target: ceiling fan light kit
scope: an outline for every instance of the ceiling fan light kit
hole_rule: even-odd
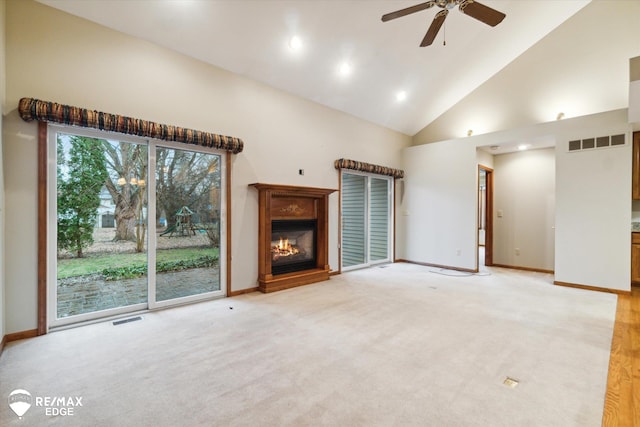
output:
[[[420,45],[422,47],[428,46],[432,44],[444,22],[450,10],[457,6],[461,12],[488,25],[494,27],[500,23],[506,16],[505,14],[473,0],[433,0],[383,15],[381,19],[384,22],[401,17],[437,6],[442,9],[435,16],[427,32]]]

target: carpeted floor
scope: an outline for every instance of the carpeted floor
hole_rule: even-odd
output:
[[[48,334],[38,338],[8,344],[0,359],[0,395],[5,401],[14,389],[25,389],[32,395],[32,407],[19,420],[6,403],[0,405],[0,426],[74,425],[81,426],[174,426],[178,425],[241,426],[597,426],[601,424],[616,300],[615,295],[552,286],[552,275],[494,268],[485,276],[450,276],[432,273],[430,268],[408,264],[395,264],[336,275],[329,281],[271,294],[250,294],[145,314],[143,320],[115,326],[107,322]],[[73,415],[47,416],[46,397],[64,397]],[[502,383],[507,376],[520,381],[514,389]],[[69,398],[81,398],[82,406],[69,406]]]

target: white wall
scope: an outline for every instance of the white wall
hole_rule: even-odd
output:
[[[640,56],[629,59],[629,122],[632,123],[640,124]],[[637,125],[634,130],[638,129]]]
[[[632,207],[631,198],[631,180],[632,146],[630,128],[627,122],[627,111],[621,110],[605,115],[594,115],[582,120],[571,129],[566,129],[558,139],[556,150],[556,240],[555,277],[556,281],[621,290],[630,290],[630,228]],[[617,134],[628,133],[627,145],[622,147],[568,153],[566,146],[567,140]]]
[[[471,138],[467,138],[446,143],[430,144],[404,149],[403,166],[406,172],[405,179],[399,182],[397,190],[398,205],[397,210],[397,258],[410,261],[473,270],[477,268],[476,254],[477,250],[477,191],[478,183],[477,164],[493,168],[494,164],[494,156],[482,150],[477,149]]]
[[[494,157],[494,206],[493,219],[494,231],[493,264],[548,270],[554,270],[555,182],[555,149],[549,148],[498,155]]]
[[[640,80],[636,80],[629,83],[629,106],[628,121],[631,123],[635,123],[640,122]]]
[[[33,125],[22,121],[15,110],[4,117],[3,126],[3,137],[5,189],[5,222],[4,245],[11,250],[5,251],[5,309],[6,333],[19,332],[36,328],[35,318],[37,305],[37,223],[36,219],[37,205],[37,167],[36,162],[37,152],[36,137],[32,132]]]
[[[491,154],[483,150],[479,149],[476,150],[477,154],[477,161],[478,165],[486,166],[487,167],[493,169],[494,161],[494,155]]]
[[[404,166],[406,173],[404,185],[404,194],[397,220],[402,223],[404,247],[398,257],[410,261],[467,269],[476,269],[477,169],[476,147],[472,144],[463,144],[456,140],[411,147],[404,150]]]
[[[629,73],[630,77],[629,88],[629,102],[628,121],[631,123],[640,123],[640,56],[629,59]]]
[[[6,183],[6,243],[12,245],[11,258],[7,257],[6,306],[6,328],[8,333],[36,328],[36,248],[35,231],[37,223],[35,206],[36,182],[36,124],[22,122],[15,112],[19,98],[26,96],[238,137],[245,141],[245,151],[232,157],[232,290],[241,290],[257,286],[257,192],[247,184],[258,182],[332,188],[338,189],[338,173],[333,167],[333,160],[344,157],[397,168],[401,167],[401,150],[410,144],[410,137],[296,97],[135,38],[124,35],[29,0],[7,3],[7,116],[4,124]],[[334,193],[330,200],[330,265],[334,270],[338,268],[338,194]],[[305,176],[298,175],[298,169],[305,169]]]

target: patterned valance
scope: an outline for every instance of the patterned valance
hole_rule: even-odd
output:
[[[235,154],[242,152],[243,148],[243,141],[235,137],[226,136],[169,125],[113,114],[29,98],[22,98],[19,103],[19,113],[22,119],[26,121],[36,120],[90,128],[169,141],[173,141],[230,151]]]
[[[365,172],[391,176],[395,178],[404,178],[404,171],[402,170],[363,162],[346,159],[339,159],[334,162],[335,169],[348,169]]]

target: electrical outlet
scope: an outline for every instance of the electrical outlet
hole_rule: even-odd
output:
[[[461,251],[462,250],[458,249],[456,251],[457,256],[460,256],[461,255]]]
[[[520,250],[519,248],[515,248],[515,255],[520,255]]]
[[[299,175],[304,175],[304,169],[299,169]]]

